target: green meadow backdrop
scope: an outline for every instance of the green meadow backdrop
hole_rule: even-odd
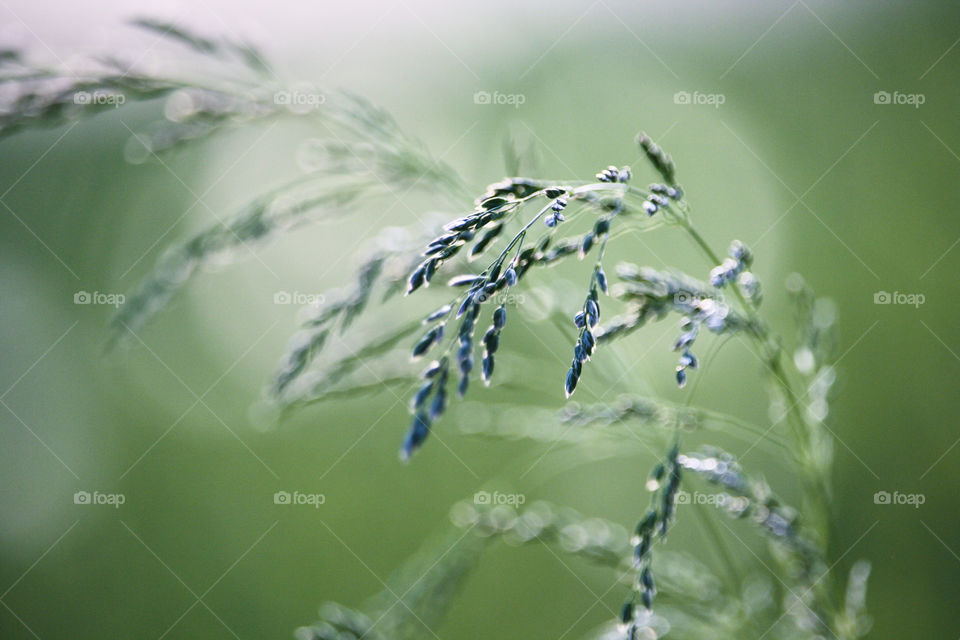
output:
[[[251,411],[299,320],[297,305],[276,303],[278,293],[314,294],[346,282],[362,247],[381,227],[413,224],[415,212],[449,212],[428,187],[342,212],[333,222],[307,227],[237,255],[235,263],[202,274],[173,305],[126,347],[104,354],[110,304],[75,304],[77,293],[128,293],[171,243],[225,216],[260,190],[299,172],[298,147],[325,134],[295,120],[242,130],[157,162],[130,164],[124,156],[131,130],[162,114],[161,102],[124,106],[75,125],[20,134],[0,140],[0,554],[0,627],[3,637],[287,638],[328,599],[357,606],[429,536],[448,525],[450,505],[485,487],[551,501],[631,526],[646,501],[642,486],[653,455],[613,458],[522,441],[493,441],[468,435],[485,424],[531,420],[539,409],[561,407],[568,338],[537,322],[551,304],[578,305],[579,286],[562,282],[518,302],[521,321],[502,346],[503,384],[474,389],[440,426],[446,447],[432,441],[406,466],[396,456],[408,419],[405,405],[390,390],[312,407],[270,429]],[[828,423],[836,435],[836,548],[841,572],[861,557],[873,562],[868,599],[876,638],[957,638],[960,532],[958,528],[960,319],[960,188],[960,7],[946,2],[824,2],[640,3],[598,2],[467,3],[389,2],[306,8],[296,3],[162,7],[186,26],[254,37],[289,79],[353,90],[382,105],[479,190],[505,175],[500,144],[507,134],[532,151],[524,166],[542,176],[584,177],[613,162],[647,176],[632,138],[645,129],[673,155],[703,234],[717,247],[737,237],[753,248],[769,315],[783,324],[791,318],[783,281],[797,270],[819,294],[831,297],[840,324],[838,382]],[[561,563],[545,549],[494,545],[438,633],[443,638],[576,638],[609,619],[626,593],[585,563]],[[176,51],[125,35],[122,19],[151,7],[104,5],[94,18],[49,0],[49,15],[27,2],[0,7],[0,32],[43,58],[99,50],[146,60]],[[682,398],[671,382],[670,321],[621,343],[618,356],[601,352],[582,386],[581,403],[635,390]],[[769,425],[756,359],[735,340],[701,373],[697,401]],[[705,274],[706,266],[681,235],[662,230],[610,248],[614,258],[653,265],[678,264]],[[786,471],[768,462],[764,447],[720,435],[714,438],[777,486]],[[697,520],[682,515],[668,546],[693,553],[708,548]],[[323,505],[298,507],[273,504],[275,491],[324,494]],[[922,494],[922,505],[877,504],[875,493]],[[75,504],[74,493],[122,494],[123,504]],[[731,552],[760,576],[766,572],[746,548],[731,540]],[[355,330],[377,332],[376,313]]]

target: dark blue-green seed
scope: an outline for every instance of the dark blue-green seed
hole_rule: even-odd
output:
[[[573,369],[570,369],[566,377],[565,384],[565,392],[567,397],[573,394],[577,384],[579,376]]]
[[[505,306],[501,305],[494,311],[493,318],[493,324],[496,329],[500,330],[505,326],[506,320],[506,311]]]

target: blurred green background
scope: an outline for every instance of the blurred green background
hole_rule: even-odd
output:
[[[432,532],[446,525],[449,506],[485,486],[519,492],[631,525],[647,501],[641,486],[654,455],[600,461],[571,452],[543,457],[547,445],[471,438],[460,432],[472,422],[525,419],[503,404],[558,407],[568,345],[563,335],[529,321],[508,336],[498,368],[508,382],[474,392],[440,427],[445,446],[433,440],[408,466],[395,453],[407,425],[406,408],[391,392],[314,407],[273,430],[257,430],[248,412],[297,325],[296,307],[272,303],[276,291],[324,292],[349,278],[360,240],[374,236],[382,208],[346,212],[338,223],[304,228],[197,280],[129,349],[103,356],[110,307],[73,304],[76,291],[128,292],[169,244],[231,212],[256,192],[297,172],[297,141],[322,134],[298,123],[245,130],[158,163],[127,164],[123,152],[129,130],[161,114],[161,103],[127,107],[68,128],[19,134],[0,143],[0,421],[4,446],[0,447],[0,627],[3,637],[172,637],[287,637],[327,599],[358,606]],[[504,174],[499,144],[507,131],[537,146],[542,176],[587,177],[608,164],[632,164],[641,181],[653,178],[638,160],[632,137],[644,129],[673,154],[701,231],[719,249],[736,237],[754,248],[769,318],[786,328],[791,318],[782,283],[793,270],[837,304],[840,322],[840,382],[828,423],[836,433],[836,553],[841,573],[860,557],[873,562],[869,593],[874,638],[956,638],[960,541],[957,517],[960,312],[956,287],[960,256],[959,5],[945,2],[633,3],[602,0],[578,3],[368,3],[306,8],[298,3],[167,5],[159,14],[213,33],[252,36],[291,78],[351,89],[384,106],[479,190]],[[608,575],[574,562],[567,568],[546,550],[496,546],[487,556],[439,633],[441,637],[578,637],[607,620],[625,596]],[[164,48],[124,36],[121,20],[151,7],[46,3],[0,6],[5,42],[63,58],[88,50],[160,57]],[[696,401],[769,425],[756,359],[733,342],[701,376]],[[670,381],[672,321],[651,327],[620,346],[622,360],[636,365],[612,388],[680,396]],[[611,247],[611,257],[705,274],[708,268],[677,231],[663,230]],[[381,225],[415,223],[409,212],[444,209],[427,189],[410,192]],[[768,448],[752,448],[743,461],[779,488],[794,483]],[[711,559],[695,518],[680,519],[669,545]],[[277,507],[271,497],[278,490],[324,493],[320,509]],[[619,376],[586,375],[578,400],[601,399]],[[124,494],[121,507],[74,505],[80,490]],[[876,491],[925,494],[920,507],[874,504]],[[924,294],[923,306],[873,304],[877,291]],[[476,90],[524,95],[523,106],[474,104]],[[922,106],[875,103],[877,91],[924,95]],[[721,106],[675,103],[677,92],[723,95]],[[539,391],[524,397],[504,390],[520,377]],[[589,373],[617,365],[615,356],[600,353]],[[732,542],[737,559],[763,573],[748,551]],[[709,437],[739,455],[750,443]],[[356,331],[376,332],[376,322],[365,322]]]

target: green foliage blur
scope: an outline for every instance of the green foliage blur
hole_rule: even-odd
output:
[[[296,305],[274,304],[276,292],[322,292],[347,282],[362,244],[383,227],[414,224],[423,212],[455,213],[425,185],[392,200],[344,212],[334,223],[309,226],[238,256],[236,263],[201,275],[173,305],[126,347],[104,355],[110,305],[73,303],[76,292],[127,293],[170,244],[232,212],[248,198],[298,172],[297,145],[326,134],[296,121],[239,131],[159,161],[129,165],[123,155],[131,130],[160,115],[163,104],[133,105],[58,129],[20,134],[0,141],[0,512],[0,627],[3,637],[283,638],[316,618],[316,607],[327,599],[358,606],[429,536],[448,525],[449,507],[485,486],[566,505],[631,526],[646,504],[643,482],[658,452],[622,458],[521,441],[491,441],[463,433],[484,423],[532,419],[537,409],[560,408],[570,336],[538,323],[532,307],[504,338],[500,385],[475,389],[438,427],[438,435],[406,466],[396,456],[407,422],[406,397],[390,390],[313,407],[268,430],[251,410],[298,323]],[[358,8],[384,20],[352,21],[339,32],[337,17],[316,16],[317,47],[273,32],[262,45],[304,80],[351,89],[385,107],[480,191],[505,173],[500,144],[506,135],[535,150],[521,171],[552,177],[587,178],[608,164],[631,164],[638,183],[654,179],[632,141],[644,129],[673,155],[700,230],[719,249],[737,237],[752,247],[765,294],[764,312],[789,337],[791,317],[783,282],[795,270],[836,305],[840,326],[840,379],[827,424],[835,433],[835,556],[843,573],[860,557],[873,562],[868,601],[876,638],[955,637],[960,544],[957,520],[960,313],[956,285],[960,259],[960,125],[957,121],[960,7],[944,3],[736,3],[727,8],[602,2],[560,5],[537,3],[511,9],[412,4]],[[493,546],[438,632],[441,637],[578,637],[611,618],[627,592],[608,575],[579,562],[562,563],[546,549]],[[735,339],[680,393],[671,382],[673,321],[651,327],[594,359],[578,389],[578,401],[609,401],[627,391],[686,398],[769,426],[757,359]],[[609,260],[679,266],[704,277],[709,268],[679,233],[662,230],[611,244]],[[772,449],[729,437],[694,434],[684,447],[720,443],[778,489],[792,482]],[[699,521],[682,513],[668,545],[719,568]],[[277,491],[324,494],[319,507],[274,505]],[[575,311],[585,282],[555,282],[556,301]],[[766,574],[749,550],[731,536],[726,545],[747,573]],[[74,504],[77,491],[124,494],[121,506]],[[925,495],[922,506],[875,504],[879,491]],[[524,95],[522,105],[474,103],[477,91]],[[923,294],[923,305],[875,304],[875,293]],[[923,94],[923,105],[884,103],[875,93]],[[676,103],[677,93],[724,96],[720,105]],[[354,330],[372,336],[391,315],[375,313]],[[392,302],[409,312],[423,303],[411,298]]]

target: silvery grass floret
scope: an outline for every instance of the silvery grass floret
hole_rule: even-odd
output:
[[[610,164],[588,180],[512,176],[492,183],[469,205],[469,186],[377,106],[346,92],[327,92],[323,110],[294,114],[270,98],[279,86],[262,54],[251,45],[197,35],[169,24],[141,19],[137,24],[187,49],[189,62],[157,73],[114,58],[96,60],[82,76],[33,64],[20,51],[0,53],[0,80],[8,90],[0,115],[0,137],[31,127],[54,126],[104,110],[102,103],[77,99],[95,91],[136,101],[165,100],[164,116],[133,139],[142,159],[195,146],[200,140],[278,117],[314,118],[333,133],[314,150],[324,161],[244,204],[231,216],[170,248],[114,317],[114,340],[141,329],[204,267],[314,219],[355,208],[367,198],[395,195],[390,187],[426,187],[445,198],[454,213],[413,231],[383,230],[363,255],[352,285],[329,293],[325,303],[312,311],[290,343],[266,392],[267,401],[283,413],[346,395],[379,391],[388,385],[410,390],[411,421],[400,448],[404,460],[420,449],[456,400],[473,393],[470,382],[478,377],[488,386],[520,362],[503,344],[514,325],[501,296],[551,278],[545,267],[584,260],[578,308],[562,309],[561,326],[576,329],[569,366],[555,373],[556,400],[574,395],[584,376],[604,374],[606,366],[585,366],[597,352],[659,320],[676,320],[678,361],[672,371],[652,371],[684,387],[693,372],[710,366],[697,355],[713,335],[718,348],[732,337],[746,342],[765,366],[774,421],[788,425],[786,434],[690,403],[690,388],[683,403],[637,394],[635,389],[613,401],[582,405],[571,402],[559,412],[522,407],[530,419],[485,427],[477,435],[538,440],[585,449],[605,445],[604,456],[634,456],[656,445],[664,452],[636,493],[650,502],[628,538],[623,527],[540,502],[521,510],[505,506],[456,505],[453,523],[469,532],[430,540],[361,611],[328,603],[319,622],[296,631],[302,640],[421,637],[443,614],[482,550],[498,538],[514,544],[542,543],[620,573],[626,597],[615,620],[598,631],[601,638],[656,638],[672,630],[681,638],[859,638],[870,629],[864,601],[869,564],[853,564],[844,594],[832,569],[840,559],[830,548],[832,441],[826,428],[835,380],[835,306],[815,296],[798,275],[786,283],[796,311],[796,333],[788,347],[759,314],[763,296],[752,250],[735,239],[722,259],[696,229],[673,159],[645,133],[635,139],[657,181],[638,187],[634,168]],[[782,598],[745,596],[770,591],[770,583],[749,582],[731,558],[709,512],[680,502],[690,485],[711,491],[724,516],[748,524],[776,561],[776,578],[790,593]],[[659,227],[674,228],[693,242],[710,267],[695,270],[603,263],[607,250],[625,230],[646,231]],[[800,502],[791,507],[732,456],[712,447],[684,453],[680,435],[691,432],[761,439],[775,461],[793,465]],[[666,537],[689,508],[718,549],[720,571],[663,547]],[[388,326],[380,318],[364,340],[363,322],[373,305],[393,304],[411,310],[430,288],[446,293],[415,309],[417,317]],[[370,382],[359,376],[374,360],[395,370]],[[338,358],[327,352],[331,338],[360,341]],[[405,607],[395,607],[395,593],[404,593]]]

